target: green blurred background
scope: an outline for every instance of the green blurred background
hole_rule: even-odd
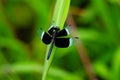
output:
[[[0,0],[0,80],[41,80],[44,62],[44,60],[46,49],[46,45],[41,42],[40,37],[41,31],[40,28],[41,28],[46,31],[49,27],[52,21],[52,15],[54,11],[54,7],[56,0]],[[71,14],[77,26],[76,26],[78,31],[79,31],[80,38],[82,42],[87,53],[86,55],[87,55],[90,60],[90,64],[91,64],[94,72],[98,80],[120,80],[120,1],[118,0],[71,0],[71,3],[70,8]],[[67,48],[57,48],[56,52],[47,77],[47,80],[89,80],[89,79],[86,72],[78,52],[74,44],[71,47]]]

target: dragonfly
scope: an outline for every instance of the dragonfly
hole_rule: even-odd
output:
[[[48,30],[47,32],[43,31],[41,35],[41,39],[44,44],[49,45],[50,43],[50,48],[48,52],[47,59],[48,60],[49,60],[52,50],[55,44],[56,47],[62,48],[66,48],[72,45],[72,38],[66,36],[69,36],[69,32],[67,28],[65,28],[61,30],[60,29],[60,28],[56,26],[56,27],[52,25]]]

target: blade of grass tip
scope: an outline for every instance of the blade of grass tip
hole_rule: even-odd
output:
[[[68,13],[70,2],[70,0],[57,0],[55,7],[55,8],[52,21],[53,21],[53,25],[56,27],[57,25],[61,30],[63,27]],[[50,47],[51,44],[47,46],[46,56],[44,65],[44,69],[42,77],[42,80],[45,80],[49,69],[51,63],[54,55],[55,53],[56,47],[53,47],[53,49],[51,53],[51,55],[48,61],[47,58],[47,57]]]
[[[57,0],[57,2],[55,7],[54,16],[53,14],[53,18],[52,22],[53,20],[53,24],[56,28],[56,26],[60,27],[60,29],[62,29],[64,25],[68,12],[70,3],[70,0]]]

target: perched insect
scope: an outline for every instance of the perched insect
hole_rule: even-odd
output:
[[[66,36],[70,35],[69,34],[69,32],[67,28],[65,28],[61,30],[59,29],[61,28],[57,27],[51,26],[49,30],[48,28],[48,32],[42,32],[41,39],[43,42],[44,43],[47,45],[50,44],[50,48],[47,56],[47,60],[49,60],[52,50],[53,46],[55,45],[57,47],[61,48],[65,48],[69,47],[72,43],[72,38]]]

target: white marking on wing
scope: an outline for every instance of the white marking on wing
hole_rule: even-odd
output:
[[[41,41],[43,38],[43,36],[45,32],[43,31],[41,35]]]
[[[69,40],[69,43],[70,41],[69,45],[70,47],[73,43],[73,39],[71,37]]]
[[[68,29],[66,27],[65,29],[67,33],[68,36],[70,34]]]

